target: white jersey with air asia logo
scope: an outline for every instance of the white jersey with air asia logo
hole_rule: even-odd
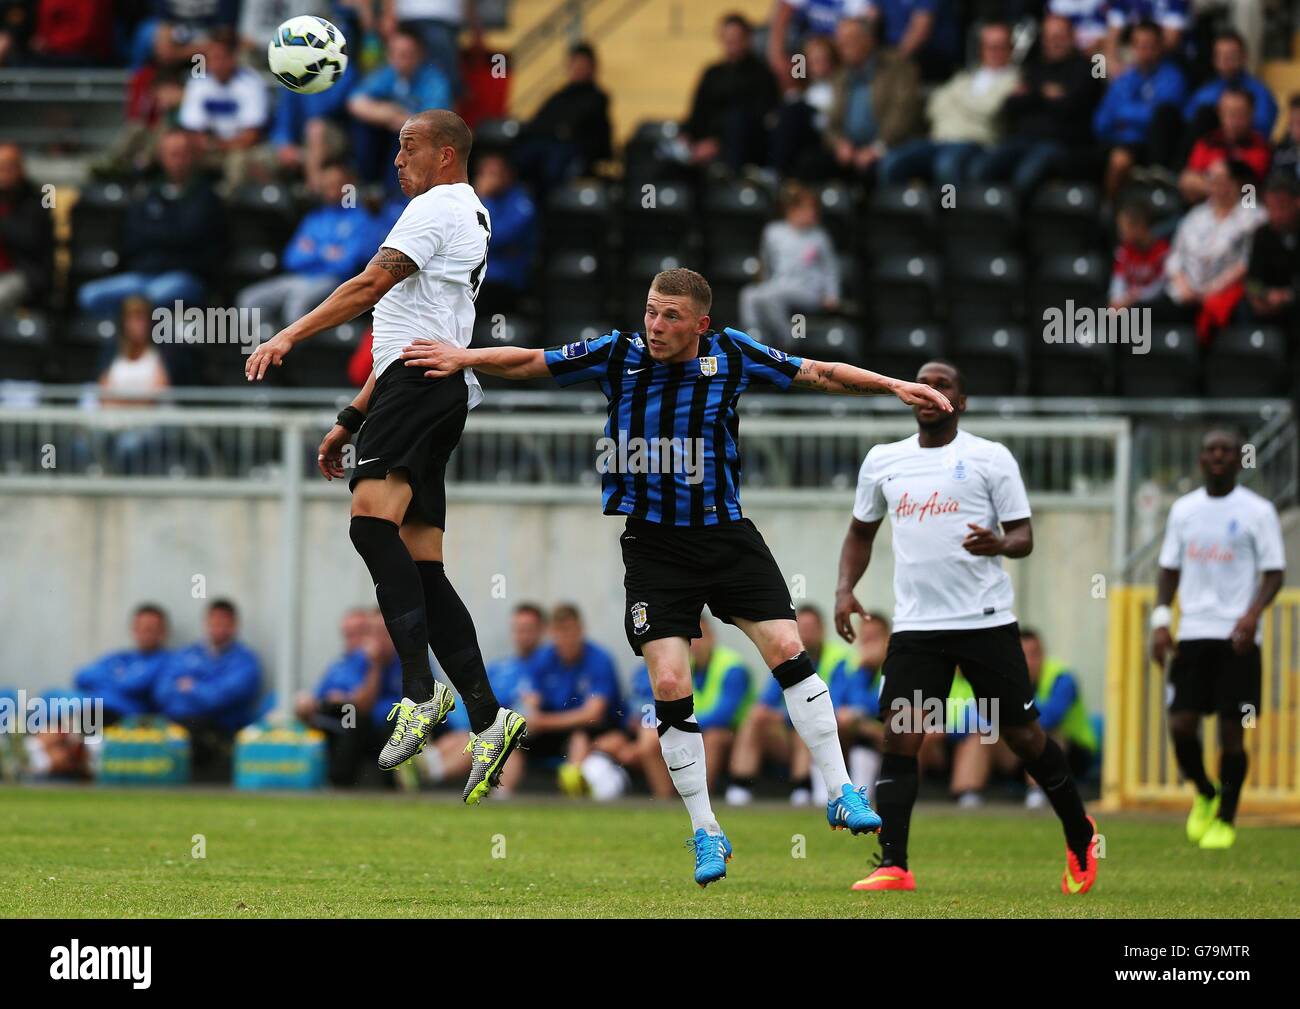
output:
[[[1178,592],[1181,613],[1178,628],[1179,640],[1227,639],[1256,594],[1261,572],[1285,569],[1285,554],[1278,512],[1271,502],[1245,487],[1237,486],[1228,494],[1214,498],[1203,487],[1176,500],[1170,511],[1158,566],[1181,571]],[[1262,625],[1257,638],[1262,641]]]
[[[970,531],[968,522],[996,531],[998,523],[1027,518],[1032,514],[1016,460],[1003,445],[959,430],[952,443],[936,448],[921,448],[918,434],[899,442],[877,445],[869,451],[860,470],[853,516],[862,522],[874,522],[889,514],[893,533],[895,610],[894,631],[961,630],[994,627],[1014,622],[1012,584],[998,557],[974,556],[961,546]]]

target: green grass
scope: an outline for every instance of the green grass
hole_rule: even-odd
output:
[[[737,851],[727,879],[702,892],[691,880],[692,856],[683,846],[688,824],[678,804],[631,801],[616,806],[524,801],[467,809],[452,801],[422,797],[36,789],[0,788],[0,916],[115,917],[555,916],[956,917],[1295,916],[1300,889],[1299,830],[1245,826],[1231,852],[1201,852],[1185,843],[1179,818],[1114,815],[1100,819],[1107,851],[1095,891],[1079,899],[1059,894],[1064,849],[1054,817],[1014,810],[968,813],[922,804],[913,821],[912,864],[921,889],[912,894],[849,892],[877,845],[875,840],[831,832],[818,812],[777,806],[719,811]],[[191,857],[195,834],[204,835],[207,858]],[[806,858],[792,857],[796,834],[806,837]]]

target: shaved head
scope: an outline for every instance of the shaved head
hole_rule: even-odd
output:
[[[458,162],[463,165],[467,162],[472,146],[472,134],[468,126],[460,116],[451,110],[435,109],[417,113],[408,120],[408,126],[412,126],[422,131],[436,148],[449,147],[453,148]]]

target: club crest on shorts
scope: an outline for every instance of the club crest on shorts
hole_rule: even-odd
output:
[[[563,347],[561,353],[563,358],[571,360],[586,355],[589,351],[586,341],[578,341],[567,344]]]
[[[648,617],[648,604],[643,601],[631,604],[630,612],[634,633],[638,634],[642,634],[649,628]]]
[[[718,364],[716,356],[700,357],[699,362],[700,373],[702,377],[710,377],[717,374]]]

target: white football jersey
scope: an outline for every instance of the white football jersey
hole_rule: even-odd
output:
[[[952,443],[936,448],[921,448],[918,434],[898,442],[874,446],[868,453],[860,470],[853,516],[860,521],[874,522],[889,514],[893,533],[895,613],[893,629],[899,631],[992,628],[1014,622],[1012,584],[998,557],[974,556],[961,546],[971,523],[996,531],[999,522],[1028,518],[1032,514],[1016,460],[1003,445],[959,430]]]
[[[400,358],[401,349],[418,337],[425,337],[467,347],[471,342],[475,316],[474,298],[485,276],[491,225],[488,213],[468,183],[440,184],[411,200],[381,246],[402,251],[420,269],[391,288],[377,304],[373,314],[373,359],[376,376]],[[469,387],[468,407],[473,409],[483,398],[482,388],[470,368],[462,372]]]
[[[1256,594],[1261,572],[1285,569],[1285,555],[1279,515],[1271,502],[1247,488],[1238,485],[1228,495],[1213,497],[1203,487],[1176,500],[1170,510],[1158,566],[1181,571],[1178,592],[1181,613],[1178,626],[1179,640],[1227,639]]]

